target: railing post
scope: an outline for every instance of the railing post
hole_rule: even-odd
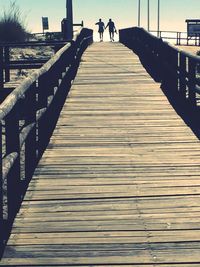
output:
[[[10,69],[9,69],[10,67],[9,65],[10,61],[10,53],[9,55],[10,51],[10,48],[7,46],[5,46],[4,51],[4,56],[5,72],[5,82],[9,82],[10,80]]]
[[[4,50],[2,46],[0,46],[0,89],[3,89],[4,85],[4,70],[3,63],[4,65],[3,58],[3,50]]]
[[[188,58],[188,69],[189,75],[188,80],[189,78],[188,83],[188,99],[191,106],[195,108],[196,106],[196,89],[195,91],[196,83],[196,63],[190,58]]]
[[[186,89],[187,87],[186,80],[186,56],[182,53],[180,53],[180,58],[179,75],[179,92],[181,97],[185,102],[186,98],[186,91],[187,93]]]
[[[21,202],[21,187],[20,166],[20,144],[19,125],[18,110],[16,105],[11,112],[6,116],[5,121],[6,146],[6,155],[8,155],[14,152],[18,155],[16,160],[8,174],[7,179],[7,186],[8,218],[8,222],[11,223],[15,216]]]
[[[197,44],[198,39],[198,35],[196,33],[195,38],[195,46],[197,46],[198,42]]]
[[[39,109],[43,112],[41,113],[46,113],[48,104],[48,90],[51,88],[48,88],[48,78],[46,74],[38,78],[38,85],[37,90],[38,96],[37,109]],[[44,125],[44,118],[42,117],[46,116],[43,114],[41,119],[37,122],[37,141],[38,155],[39,159],[42,155],[46,147],[47,143],[47,132],[49,127],[48,126],[48,121],[46,121],[46,125]]]
[[[38,108],[46,108],[48,103],[48,99],[47,92],[48,88],[47,87],[47,81],[48,77],[46,77],[46,74],[44,75],[40,77],[39,76],[38,83],[38,106],[39,104]]]
[[[37,140],[36,119],[36,114],[37,110],[36,103],[36,83],[33,83],[29,90],[26,94],[25,103],[25,110],[27,110],[28,115],[27,113],[25,124],[26,126],[35,123],[35,124],[31,130],[25,142],[25,186],[27,186],[33,174],[35,167],[37,163]]]
[[[180,53],[178,51],[174,50],[174,52],[172,49],[173,55],[173,59],[174,75],[174,90],[175,88],[177,95],[179,92],[179,87],[178,89],[179,85],[179,57]]]
[[[176,45],[180,45],[181,36],[181,32],[177,32],[176,43]]]

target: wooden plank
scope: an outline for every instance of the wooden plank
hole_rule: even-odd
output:
[[[100,256],[90,257],[90,253],[84,257],[68,257],[70,258],[62,257],[56,257],[51,256],[44,258],[39,257],[35,259],[33,257],[31,260],[31,266],[39,266],[37,265],[49,266],[56,265],[54,264],[65,266],[72,265],[76,266],[85,265],[99,265],[103,264],[103,266],[108,265],[115,265],[122,264],[135,266],[136,265],[144,264],[147,266],[152,264],[150,259],[153,258],[154,262],[153,266],[157,266],[157,262],[161,262],[165,263],[169,265],[169,262],[172,262],[178,265],[174,266],[182,266],[178,263],[182,264],[187,263],[191,266],[197,264],[196,266],[198,266],[200,260],[199,251],[191,251],[190,249],[188,255],[186,255],[184,250],[173,254],[171,250],[168,251],[169,256],[167,260],[165,253],[160,254],[159,256],[149,255],[147,251],[142,250],[135,255],[128,256],[124,255],[114,256]],[[3,261],[6,266],[14,266],[12,265],[19,266],[30,266],[30,258],[20,258],[14,259],[10,258]],[[196,263],[194,260],[195,257]],[[48,264],[51,263],[51,265]]]

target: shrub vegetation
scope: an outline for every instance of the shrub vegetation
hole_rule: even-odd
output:
[[[3,43],[12,42],[22,42],[26,40],[28,38],[29,34],[27,30],[26,31],[25,23],[19,8],[15,1],[11,1],[8,10],[4,10],[2,17],[0,17],[0,42],[5,42]]]

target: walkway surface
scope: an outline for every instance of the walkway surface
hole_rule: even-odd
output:
[[[116,266],[154,267],[196,267],[200,265],[200,145],[197,139],[172,108],[159,87],[145,71],[136,55],[119,43],[95,43],[85,53],[78,74],[66,103],[63,109],[56,129],[49,145],[35,173],[20,211],[15,221],[12,233],[0,265],[9,266]]]

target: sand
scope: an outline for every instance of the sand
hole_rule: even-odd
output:
[[[196,55],[197,52],[200,51],[200,47],[198,46],[176,46],[178,49],[188,52],[194,55]]]

